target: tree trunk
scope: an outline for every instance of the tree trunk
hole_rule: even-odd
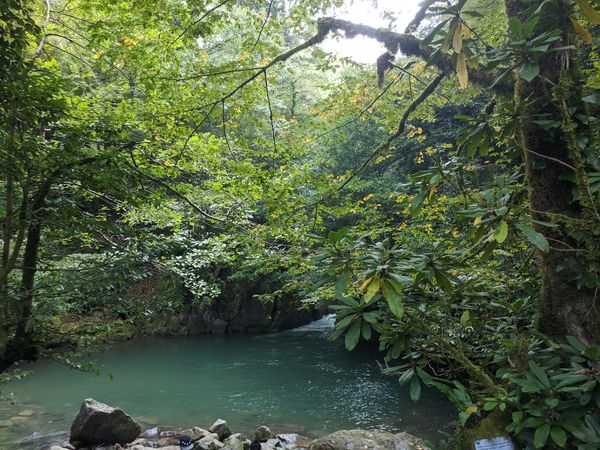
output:
[[[27,238],[22,261],[23,266],[17,308],[16,326],[14,336],[9,345],[6,360],[13,361],[24,359],[31,360],[37,357],[38,351],[34,343],[31,323],[33,308],[33,296],[35,284],[35,277],[37,269],[38,255],[43,221],[45,213],[45,203],[52,184],[52,180],[46,180],[41,185],[32,202],[31,216],[27,234]]]
[[[544,54],[539,63],[542,72],[531,83],[517,77],[515,85],[515,99],[517,103],[526,102],[527,106],[521,123],[520,144],[524,153],[527,183],[530,189],[529,199],[532,216],[536,220],[553,223],[555,228],[536,224],[537,231],[545,235],[551,246],[550,252],[540,254],[541,262],[540,331],[561,340],[566,335],[573,335],[588,343],[600,343],[600,306],[595,305],[595,287],[582,281],[592,274],[598,237],[592,230],[595,219],[591,213],[593,203],[587,187],[585,157],[573,138],[575,133],[585,129],[584,125],[577,122],[569,108],[581,108],[581,83],[573,50],[562,50]],[[568,26],[570,2],[560,1],[562,10],[558,18],[555,12],[546,12],[539,22],[534,36],[560,26],[563,31],[563,39],[557,43],[557,48],[573,42]],[[505,0],[508,18],[516,17],[523,22],[528,17],[523,13],[526,9],[539,7],[542,1],[528,2]],[[562,126],[549,131],[532,122],[540,119],[560,122]],[[575,200],[573,193],[579,189],[579,199]]]

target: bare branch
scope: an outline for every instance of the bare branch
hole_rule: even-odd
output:
[[[264,71],[264,76],[266,96],[268,106],[270,123],[272,135],[273,147],[273,167],[274,165],[274,159],[277,154],[277,149],[276,134],[273,117],[273,112],[271,103],[270,98],[268,80],[268,76],[266,71]]]
[[[168,192],[175,197],[191,206],[193,210],[197,212],[206,219],[212,220],[213,221],[224,222],[224,220],[220,218],[214,216],[208,213],[201,208],[189,199],[189,198],[172,187],[166,182],[161,179],[150,174],[146,172],[140,170],[131,164],[123,162],[141,176],[146,178],[156,184],[162,187]]]
[[[223,135],[230,153],[232,152],[232,150],[228,137],[226,127],[226,118],[225,101],[222,101],[222,129]]]
[[[273,4],[273,0],[270,0],[266,16],[263,22],[256,40],[251,49],[250,54],[254,53],[254,51],[260,40],[265,27],[269,19],[271,12],[271,11]]]
[[[37,59],[40,55],[42,51],[47,35],[47,25],[49,21],[50,17],[50,0],[45,0],[46,10],[44,21],[42,27],[42,36],[38,45],[36,49],[31,58],[33,60]]]
[[[421,7],[409,24],[405,27],[405,33],[411,33],[417,30],[423,20],[424,19],[429,8],[439,0],[427,0],[421,3]]]
[[[349,182],[364,170],[373,159],[384,151],[390,148],[392,142],[402,135],[405,129],[407,121],[414,110],[419,106],[430,96],[445,77],[445,73],[443,72],[437,75],[413,102],[408,106],[401,119],[395,133],[391,135],[384,141],[377,146],[372,153],[352,175],[339,186],[338,191],[343,189]]]
[[[189,31],[189,29],[198,24],[214,11],[223,6],[231,0],[225,0],[205,12],[200,18],[186,26],[182,32],[167,46],[169,47],[173,46],[183,35]]]

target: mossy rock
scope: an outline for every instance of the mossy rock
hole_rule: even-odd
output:
[[[474,441],[482,439],[488,439],[507,435],[506,428],[510,424],[510,419],[509,415],[498,411],[494,411],[471,427],[464,428],[458,431],[451,440],[451,448],[458,450],[475,450]]]

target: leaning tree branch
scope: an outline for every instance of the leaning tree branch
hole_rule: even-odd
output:
[[[338,187],[338,191],[342,190],[349,182],[363,171],[373,159],[384,151],[389,149],[392,143],[404,133],[406,126],[406,124],[410,116],[435,90],[440,83],[444,78],[446,74],[442,71],[433,79],[421,93],[408,107],[405,111],[394,134],[390,135],[386,140],[382,142],[375,148],[371,154],[352,175],[348,178]]]
[[[420,10],[416,13],[414,17],[408,25],[406,26],[405,33],[410,33],[416,31],[416,30],[424,19],[429,8],[439,0],[427,0],[423,2],[422,1]]]
[[[206,219],[219,222],[224,222],[224,219],[219,218],[214,216],[207,212],[197,205],[191,200],[186,196],[175,189],[163,180],[148,173],[138,169],[134,166],[126,162],[124,163],[136,172],[137,174],[146,178],[150,181],[164,188],[168,192],[175,197],[191,206],[193,210],[197,212]]]

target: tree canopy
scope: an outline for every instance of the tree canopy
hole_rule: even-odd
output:
[[[349,351],[362,341],[378,341],[388,373],[409,384],[412,398],[418,399],[422,383],[437,387],[456,404],[463,427],[496,411],[507,417],[507,430],[531,448],[592,448],[600,442],[599,332],[600,169],[598,37],[600,10],[591,0],[424,1],[406,29],[377,28],[328,16],[343,0],[203,1],[7,0],[0,5],[0,131],[2,251],[0,269],[0,350],[3,368],[17,360],[37,357],[48,335],[68,318],[105,310],[139,318],[180,309],[184,303],[203,306],[222,295],[222,277],[273,277],[277,285],[263,301],[298,293],[309,304],[326,305],[338,314],[334,338],[343,337]],[[319,46],[328,36],[351,40],[359,34],[377,40],[387,48],[372,68],[325,52]],[[128,287],[159,272],[170,273],[184,288],[187,298],[146,306],[131,296]]]

